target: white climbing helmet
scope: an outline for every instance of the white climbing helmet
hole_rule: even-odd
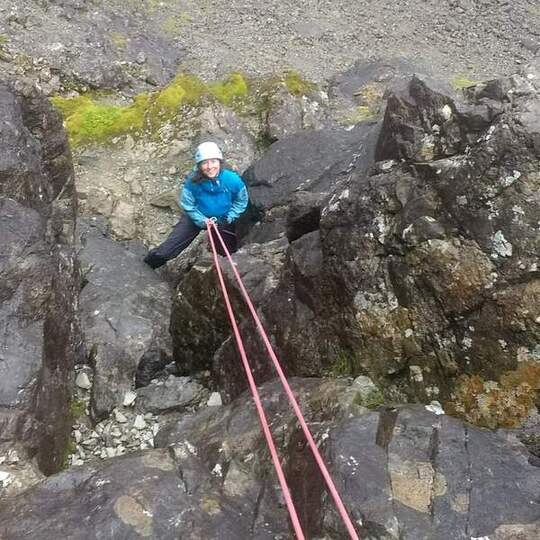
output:
[[[223,156],[221,151],[215,142],[203,142],[198,146],[194,157],[197,164],[205,160],[212,159],[216,159],[223,160]]]

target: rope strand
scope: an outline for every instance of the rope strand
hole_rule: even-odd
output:
[[[309,446],[317,463],[338,511],[352,540],[360,540],[334,483],[329,473],[302,413],[297,401],[286,378],[268,337],[254,307],[249,295],[243,283],[225,243],[214,223],[210,222],[220,242],[233,271],[235,277],[254,320],[283,386],[288,398],[300,424]],[[212,240],[212,235],[209,231],[209,236]]]
[[[281,465],[269,427],[268,423],[260,398],[251,370],[230,301],[221,270],[213,237],[209,230],[209,235],[215,265],[227,309],[228,315],[232,326],[236,341],[255,403],[264,435],[266,439],[274,465],[291,519],[298,540],[306,540],[301,527],[295,507]]]

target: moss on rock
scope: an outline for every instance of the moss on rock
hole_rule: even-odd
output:
[[[268,97],[277,84],[285,84],[292,95],[299,95],[315,87],[310,83],[306,82],[293,72],[287,72],[283,76],[249,83],[242,73],[235,72],[230,74],[220,81],[205,83],[196,76],[184,73],[178,74],[164,89],[151,93],[138,95],[129,106],[110,104],[110,96],[105,100],[103,95],[89,93],[68,98],[58,96],[50,99],[62,114],[72,147],[76,148],[94,144],[106,144],[123,135],[141,136],[154,133],[167,122],[180,122],[183,107],[198,107],[206,101],[214,100],[234,109],[240,114],[259,114],[262,109],[268,106]]]
[[[315,90],[316,86],[312,83],[304,79],[296,71],[290,70],[284,73],[284,83],[291,95],[298,96],[306,95]]]
[[[232,106],[240,101],[244,100],[248,97],[249,91],[249,87],[247,81],[241,73],[236,72],[231,74],[225,78],[225,80],[215,83],[211,83],[209,87],[211,94],[220,102],[227,106]]]
[[[479,375],[464,375],[459,379],[454,392],[452,402],[446,405],[446,411],[459,416],[474,424],[492,429],[518,427],[529,415],[535,404],[540,387],[540,363],[534,362],[524,362],[514,371],[509,371],[502,375],[499,382],[483,380]]]

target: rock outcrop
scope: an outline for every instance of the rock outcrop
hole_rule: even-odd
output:
[[[356,388],[341,380],[292,380],[292,384],[361,538],[418,540],[427,538],[453,540],[487,537],[502,540],[537,537],[540,509],[537,498],[540,469],[527,463],[526,452],[511,432],[493,432],[472,427],[419,406],[367,411]],[[75,540],[116,537],[174,539],[287,539],[292,537],[275,475],[271,469],[254,405],[247,395],[226,408],[211,408],[174,422],[157,436],[161,448],[113,459],[101,465],[84,466],[59,474],[6,504],[0,511],[0,535],[11,540],[26,538],[37,527],[43,538],[66,536]],[[275,382],[262,387],[262,399],[282,455],[287,477],[304,531],[309,538],[343,539],[347,536],[283,394]]]
[[[79,274],[73,245],[76,203],[71,155],[59,116],[48,102],[34,89],[29,87],[0,85],[0,239],[0,454],[4,458],[0,465],[4,474],[3,485],[14,489],[24,487],[23,477],[36,481],[35,467],[27,461],[34,457],[41,471],[48,475],[62,468],[70,425],[69,405],[71,376],[80,345],[77,317],[77,298],[79,286]],[[13,468],[3,469],[12,462]]]
[[[246,246],[234,257],[241,275],[250,274],[243,255],[250,252],[252,241],[264,260],[265,241],[286,234],[290,242],[282,245],[280,270],[273,273],[272,289],[257,304],[281,357],[292,374],[313,375],[324,373],[370,373],[393,399],[450,399],[452,392],[474,374],[484,380],[498,381],[502,375],[512,377],[518,366],[531,365],[526,401],[511,400],[524,418],[533,404],[539,383],[537,370],[540,317],[538,297],[538,257],[540,250],[537,218],[540,207],[538,194],[540,102],[538,65],[531,65],[521,75],[476,86],[458,100],[440,93],[415,76],[401,89],[389,94],[383,126],[358,126],[346,135],[324,131],[294,136],[280,141],[245,174],[259,222],[245,238]],[[186,335],[185,320],[197,321],[202,311],[206,321],[223,320],[218,293],[201,298],[202,268],[195,264],[181,284],[182,310],[173,307],[172,333]],[[188,359],[195,349],[182,342],[174,355],[180,368],[207,369],[212,355],[223,364],[225,351],[236,354],[224,319],[221,330],[195,365]],[[246,341],[255,343],[252,353],[254,365],[265,363],[255,328],[245,323]],[[196,321],[187,330],[190,335],[205,335],[209,325],[199,334]],[[237,374],[230,371],[229,390],[236,385]],[[380,128],[374,159],[371,142]]]
[[[122,245],[109,239],[99,220],[80,220],[78,232],[82,246],[80,253],[81,266],[84,279],[80,299],[81,322],[85,337],[88,359],[93,368],[93,378],[91,408],[95,419],[103,419],[117,406],[123,403],[125,394],[132,389],[136,378],[139,386],[147,385],[154,375],[173,359],[168,329],[170,316],[170,289],[142,260],[145,250],[141,243]]]

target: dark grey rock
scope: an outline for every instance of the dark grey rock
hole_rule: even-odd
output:
[[[455,100],[414,77],[407,88],[391,95],[377,145],[379,161],[373,167],[367,141],[377,133],[377,126],[358,126],[350,132],[326,131],[299,134],[274,144],[267,154],[246,173],[254,206],[259,212],[260,223],[245,238],[244,252],[250,251],[250,242],[259,242],[263,254],[268,239],[286,233],[292,242],[286,249],[285,260],[269,293],[256,303],[279,357],[291,373],[311,375],[326,373],[369,374],[392,399],[450,399],[457,378],[470,370],[484,378],[495,380],[526,358],[533,361],[538,340],[538,256],[540,248],[536,224],[539,206],[537,183],[539,155],[540,102],[534,65],[508,80],[482,85]],[[201,285],[199,270],[182,285],[182,325],[173,317],[172,333],[179,336],[191,320],[190,335],[201,321],[204,335],[213,335],[194,365],[208,370],[213,355],[225,367],[237,362],[234,344],[216,294],[205,306],[204,320],[198,319]],[[268,377],[257,335],[237,296],[239,323],[258,373],[264,378]],[[229,366],[219,379],[229,398],[242,389]],[[198,347],[185,341],[181,355],[189,358]],[[214,290],[212,274],[207,271],[204,283],[207,290]],[[215,334],[208,321],[221,321]],[[478,112],[488,104],[492,114]],[[243,262],[241,255],[236,260],[241,270]]]
[[[170,289],[151,269],[142,262],[141,251],[134,243],[123,245],[108,238],[102,229],[90,219],[80,221],[78,232],[81,244],[80,257],[84,278],[84,285],[80,297],[81,318],[87,347],[94,370],[91,407],[94,416],[100,420],[116,406],[122,404],[125,392],[132,388],[139,365],[142,371],[138,379],[139,384],[148,383],[152,376],[171,361],[170,339],[168,329],[170,313]]]
[[[128,5],[118,6],[108,3],[95,10],[91,4],[71,5],[53,2],[32,2],[19,6],[15,6],[3,29],[12,50],[16,50],[21,58],[26,58],[25,72],[30,75],[40,71],[44,66],[60,79],[56,86],[45,85],[53,92],[59,91],[61,85],[68,89],[76,86],[82,89],[119,89],[130,92],[168,83],[177,72],[177,64],[184,57],[183,47],[161,29],[168,15],[157,17],[143,17]],[[144,56],[144,63],[139,62]]]
[[[286,231],[287,239],[291,242],[299,238],[305,234],[318,230],[319,226],[323,202],[326,198],[326,194],[312,193],[300,191],[293,194],[288,210],[287,216]]]
[[[327,129],[302,133],[288,137],[273,144],[265,155],[244,173],[244,177],[249,186],[251,203],[261,213],[276,206],[286,204],[293,191],[302,190],[318,193],[327,191],[353,170],[364,171],[370,165],[373,155],[374,141],[377,131],[373,126],[364,126],[360,125],[351,130]]]
[[[68,410],[73,365],[80,352],[80,335],[76,310],[79,281],[78,267],[73,246],[76,204],[71,156],[60,119],[52,107],[34,88],[19,84],[11,86],[0,85],[0,186],[0,325],[2,329],[0,343],[0,441],[2,447],[18,441],[26,454],[21,459],[36,458],[40,469],[47,474],[58,471],[62,466],[70,425]]]
[[[385,540],[412,539],[466,540],[485,537],[507,540],[515,538],[535,538],[540,512],[537,498],[540,469],[527,463],[525,448],[505,433],[478,429],[444,415],[435,415],[420,405],[353,414],[339,402],[348,385],[344,380],[291,379],[292,386],[341,497],[360,537]],[[100,465],[79,467],[57,475],[0,507],[0,533],[11,540],[26,538],[37,526],[44,539],[61,535],[76,539],[105,538],[120,536],[135,538],[282,539],[293,537],[272,469],[254,405],[250,396],[243,396],[227,407],[205,409],[170,423],[156,438],[157,445],[167,447],[112,459]],[[273,431],[291,493],[306,537],[340,540],[348,537],[279,383],[272,382],[261,387],[261,398]]]
[[[208,399],[210,393],[203,386],[187,377],[175,377],[171,375],[165,380],[154,382],[145,387],[138,390],[136,406],[138,410],[146,411],[158,414],[171,411],[181,411],[198,406]]]

